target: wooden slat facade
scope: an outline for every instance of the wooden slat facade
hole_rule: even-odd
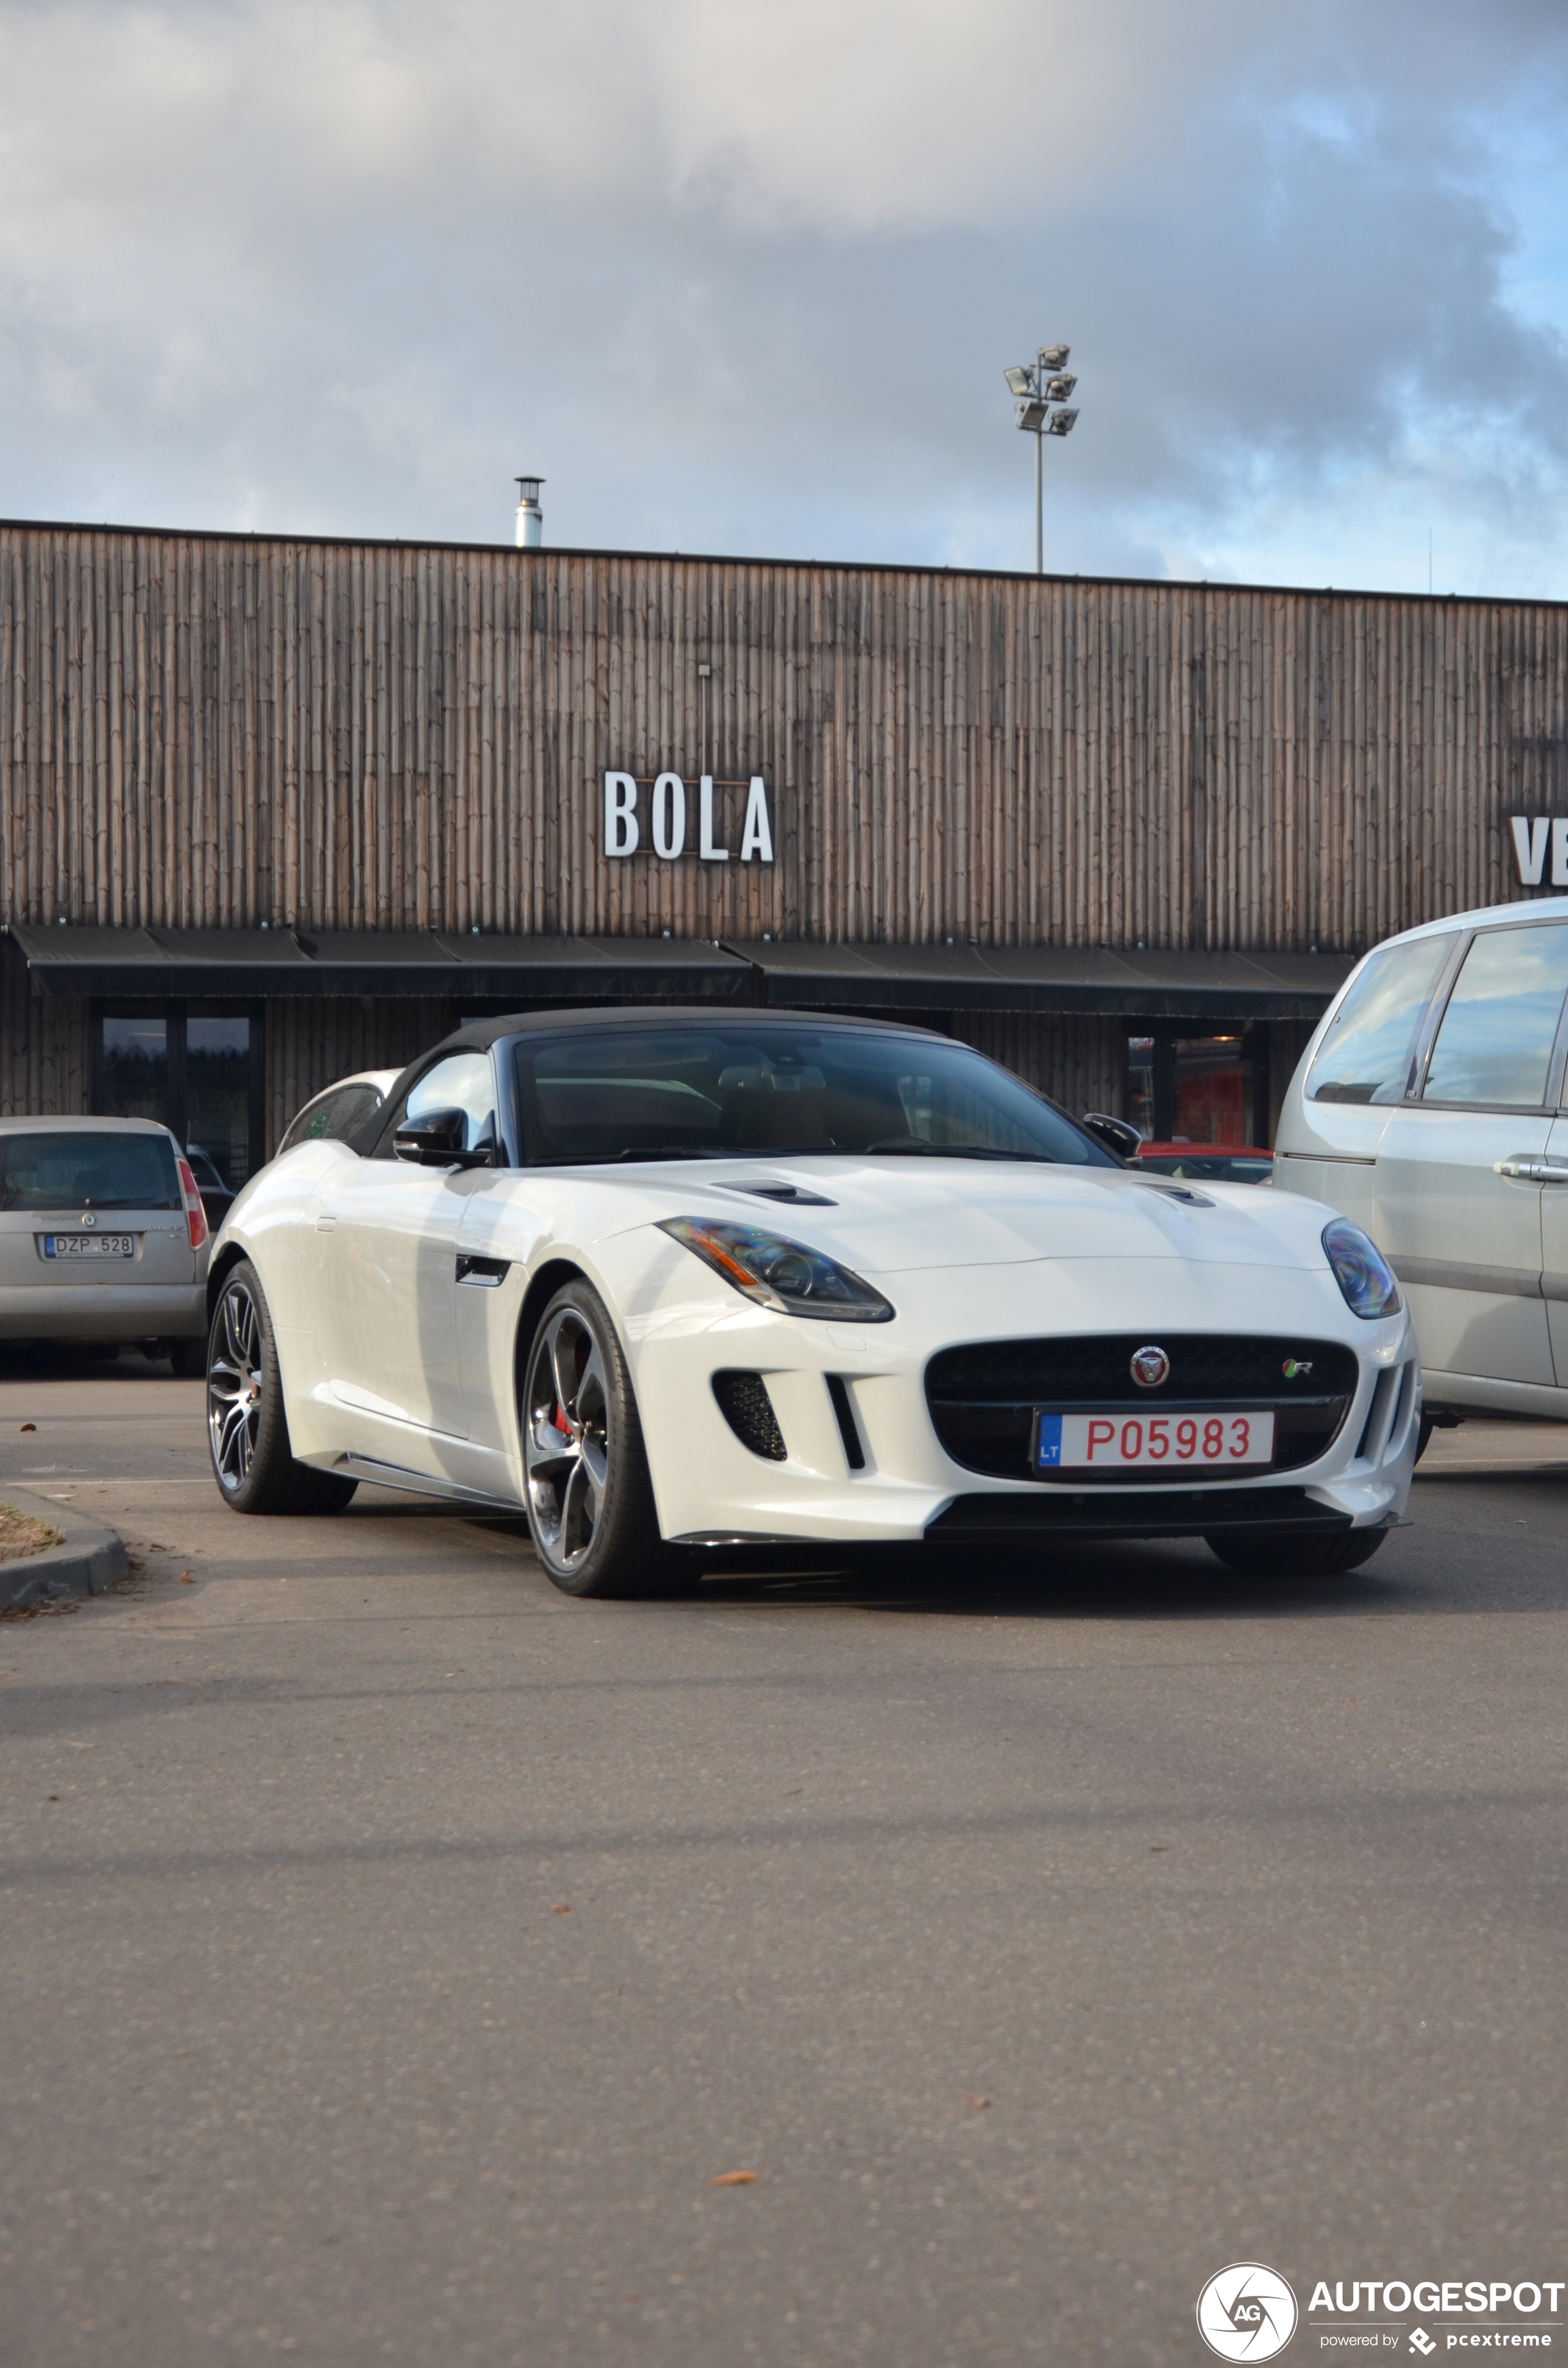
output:
[[[667,557],[198,536],[17,524],[0,526],[0,917],[38,921],[499,931],[1082,945],[1353,950],[1424,918],[1510,895],[1506,816],[1568,810],[1568,609],[1562,606]],[[767,779],[778,830],[775,865],[604,859],[601,779],[608,768]],[[76,1093],[82,1053],[11,1042],[12,996],[0,1095]],[[278,1071],[277,1099],[297,1099],[316,1064],[299,1023]]]

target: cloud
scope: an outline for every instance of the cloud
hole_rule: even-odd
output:
[[[514,471],[543,470],[551,541],[1020,564],[1028,562],[1030,451],[1013,429],[999,370],[1047,336],[1072,338],[1084,412],[1075,437],[1049,452],[1051,558],[1074,569],[1410,580],[1427,510],[1466,588],[1567,590],[1557,556],[1568,514],[1562,257],[1555,245],[1568,25],[1555,5],[1320,5],[1010,0],[447,0],[125,6],[113,0],[11,6],[0,14],[0,509],[12,513],[506,540]]]

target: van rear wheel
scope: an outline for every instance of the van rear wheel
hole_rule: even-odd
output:
[[[1262,1577],[1299,1577],[1336,1575],[1358,1567],[1379,1551],[1388,1533],[1385,1529],[1351,1529],[1324,1536],[1286,1531],[1243,1535],[1210,1534],[1204,1542],[1226,1567],[1241,1575]]]
[[[271,1317],[256,1270],[248,1259],[236,1263],[224,1279],[209,1337],[206,1358],[209,1445],[214,1476],[225,1502],[235,1511],[251,1514],[324,1514],[342,1510],[355,1494],[356,1480],[305,1465],[292,1457]]]

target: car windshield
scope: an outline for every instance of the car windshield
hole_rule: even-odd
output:
[[[528,1166],[756,1155],[935,1156],[1108,1167],[1117,1165],[1082,1129],[1010,1075],[960,1044],[880,1030],[736,1019],[682,1026],[584,1028],[557,1037],[522,1038],[514,1047],[525,1161]]]
[[[0,1135],[0,1209],[27,1211],[182,1209],[183,1202],[172,1144],[160,1134],[71,1133]]]

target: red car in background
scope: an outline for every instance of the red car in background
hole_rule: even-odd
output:
[[[1189,1181],[1223,1181],[1262,1185],[1272,1182],[1273,1154],[1261,1146],[1148,1141],[1141,1144],[1137,1156],[1139,1166]]]

